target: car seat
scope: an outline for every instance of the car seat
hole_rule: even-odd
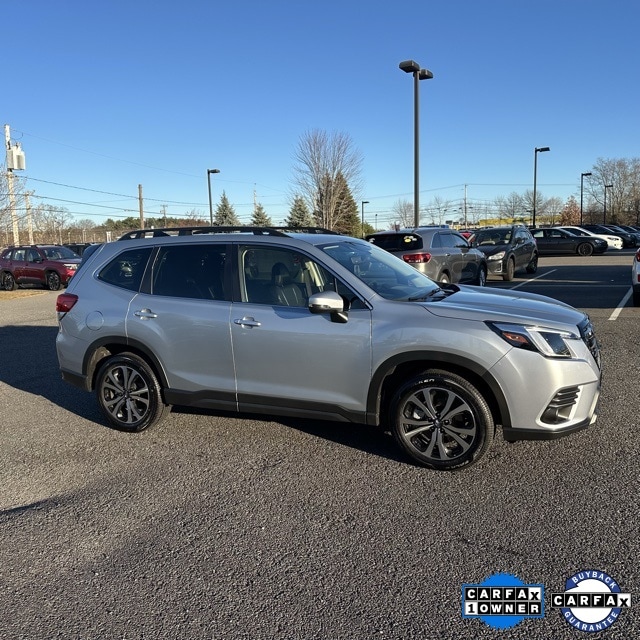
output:
[[[292,281],[291,275],[285,264],[280,262],[273,265],[271,275],[271,286],[270,291],[272,304],[287,306],[301,307],[306,306],[306,302],[299,287]]]

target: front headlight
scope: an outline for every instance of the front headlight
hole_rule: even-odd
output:
[[[564,331],[542,327],[516,324],[487,322],[488,327],[513,347],[538,352],[547,357],[562,358],[573,358],[574,354],[570,347],[570,341],[581,339],[578,335],[568,331]]]
[[[501,251],[497,253],[489,256],[486,258],[490,261],[496,261],[504,259],[505,255],[505,251]]]

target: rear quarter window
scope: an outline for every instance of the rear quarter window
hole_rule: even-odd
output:
[[[109,284],[133,291],[138,291],[152,250],[151,247],[143,247],[122,252],[112,259],[98,274],[98,279]]]

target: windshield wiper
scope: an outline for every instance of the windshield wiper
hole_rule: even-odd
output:
[[[418,296],[410,297],[406,300],[411,301],[421,301],[426,300],[440,293],[444,293],[444,290],[439,287],[429,291],[428,293]]]

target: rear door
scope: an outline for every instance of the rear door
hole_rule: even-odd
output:
[[[131,302],[127,316],[127,335],[130,340],[138,341],[153,350],[161,363],[170,388],[169,402],[180,404],[180,394],[188,394],[190,404],[225,406],[236,409],[234,368],[229,327],[230,301],[224,278],[227,249],[225,243],[211,243],[173,244],[160,247],[155,257],[152,271],[141,291]]]

